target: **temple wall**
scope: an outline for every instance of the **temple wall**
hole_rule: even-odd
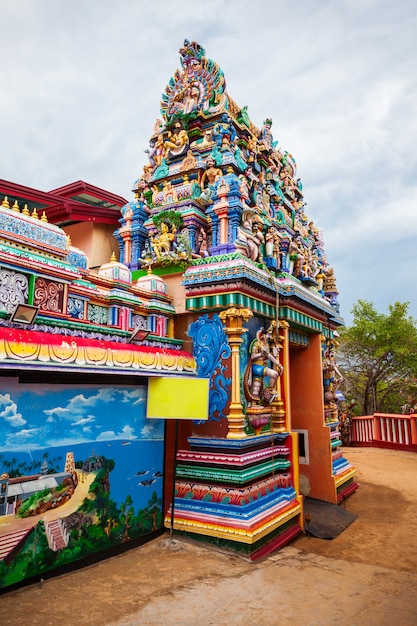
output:
[[[84,251],[88,258],[90,268],[97,268],[109,261],[113,252],[118,254],[119,247],[117,242],[113,235],[114,225],[98,224],[90,222],[83,222],[63,227],[65,231],[70,237],[72,245]]]
[[[336,503],[336,497],[335,482],[330,470],[331,462],[330,429],[324,424],[323,401],[323,393],[320,334],[311,335],[309,348],[302,349],[293,349],[290,353],[290,378],[291,412],[292,429],[308,431],[305,441],[308,462],[300,463],[300,488],[302,493],[311,497]]]

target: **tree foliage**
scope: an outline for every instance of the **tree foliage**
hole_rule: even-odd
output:
[[[370,415],[375,412],[392,413],[401,413],[401,406],[407,403],[413,404],[417,403],[417,332],[416,321],[408,315],[408,303],[397,302],[388,306],[388,314],[378,313],[371,302],[359,299],[352,309],[353,317],[353,325],[341,331],[340,344],[338,350],[338,362],[345,379],[347,398],[355,400],[357,414]]]

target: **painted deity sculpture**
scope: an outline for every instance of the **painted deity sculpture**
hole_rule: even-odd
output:
[[[189,142],[187,131],[183,128],[178,121],[174,126],[173,130],[168,131],[168,135],[163,145],[164,147],[164,155],[165,157],[169,154],[175,155],[182,154],[185,150]]]
[[[238,237],[235,242],[235,247],[249,258],[255,261],[259,260],[261,255],[260,247],[264,240],[262,232],[260,228],[259,222],[256,218],[256,212],[251,209],[246,209],[242,215],[242,222],[239,227],[238,232]]]
[[[163,221],[161,225],[160,233],[152,238],[152,246],[157,258],[169,253],[172,248],[174,239],[175,238],[176,228],[173,224],[172,228],[172,232],[169,231],[168,225]]]
[[[251,343],[249,350],[249,359],[244,375],[244,393],[249,405],[247,409],[247,414],[250,424],[257,430],[270,422],[271,418],[271,410],[270,405],[277,395],[278,378],[283,374],[283,367],[280,363],[279,358],[280,347],[277,338],[277,326],[274,320],[266,331],[263,327],[258,330],[255,338]]]
[[[333,347],[330,343],[324,350],[323,361],[323,380],[324,390],[325,418],[327,422],[328,420],[337,421],[337,398],[336,393],[343,380],[343,377],[337,365]]]

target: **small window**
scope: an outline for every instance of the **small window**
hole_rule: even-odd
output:
[[[299,462],[300,464],[304,464],[309,465],[309,447],[308,430],[304,429],[293,429],[298,435]]]

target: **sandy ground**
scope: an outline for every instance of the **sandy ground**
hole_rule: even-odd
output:
[[[345,503],[346,509],[359,516],[341,535],[330,541],[303,535],[278,552],[259,563],[251,564],[239,558],[187,541],[171,539],[166,534],[145,545],[87,568],[0,596],[0,625],[5,626],[37,625],[88,626],[201,626],[205,625],[226,626],[348,625],[409,626],[417,624],[417,454],[367,448],[350,448],[345,450],[346,456],[358,470],[357,479],[361,487]]]

